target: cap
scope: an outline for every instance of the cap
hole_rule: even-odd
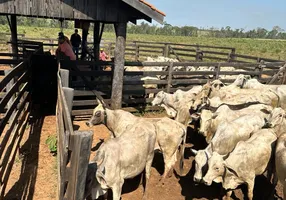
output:
[[[105,49],[101,48],[100,47],[100,51],[103,51]]]
[[[63,32],[59,32],[58,37],[58,39],[64,39],[64,33]]]

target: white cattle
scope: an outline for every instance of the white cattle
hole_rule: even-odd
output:
[[[152,123],[146,122],[138,122],[137,124],[128,126],[126,130],[122,133],[120,137],[111,139],[106,142],[99,148],[95,157],[91,163],[95,163],[93,176],[87,177],[87,183],[85,196],[90,196],[94,199],[96,199],[100,196],[106,193],[108,189],[111,189],[113,193],[113,200],[120,200],[122,188],[125,179],[133,178],[141,173],[145,170],[146,183],[144,192],[143,199],[147,200],[147,195],[149,176],[150,178],[151,167],[154,155],[154,149],[156,140],[155,127]]]
[[[207,185],[211,185],[212,181],[217,180],[222,181],[222,186],[227,190],[231,190],[227,194],[227,199],[230,199],[231,194],[232,190],[237,188],[240,184],[246,183],[248,187],[248,199],[251,200],[253,199],[253,192],[255,177],[264,173],[268,166],[277,137],[275,134],[273,129],[261,129],[252,135],[248,140],[239,142],[231,153],[227,156],[225,156],[225,161],[223,156],[216,152],[214,152],[212,157],[209,159],[208,163],[209,169],[203,180]]]
[[[283,186],[283,191],[284,199],[286,199],[286,133],[284,133],[284,134],[280,136],[277,142],[275,157],[275,160],[276,172],[279,180]]]
[[[86,125],[90,127],[100,124],[104,124],[110,131],[114,137],[119,137],[126,131],[128,126],[133,125],[138,123],[142,123],[146,122],[146,124],[150,123],[154,125],[156,129],[154,131],[157,136],[156,149],[160,149],[163,155],[165,164],[165,170],[163,175],[163,179],[168,175],[170,171],[176,163],[176,157],[179,146],[180,148],[180,169],[182,172],[183,168],[184,153],[186,138],[186,127],[180,123],[166,117],[162,118],[145,118],[137,117],[130,113],[122,110],[111,110],[106,108],[98,101],[99,105],[94,109],[93,115],[90,120],[86,122]],[[134,132],[129,136],[132,137],[138,133]]]
[[[203,177],[203,173],[205,173],[205,169],[207,164],[208,159],[212,156],[213,152],[216,152],[221,155],[226,155],[234,149],[236,145],[239,141],[247,140],[251,135],[253,133],[262,128],[265,124],[264,117],[248,114],[250,115],[244,115],[234,120],[229,122],[225,122],[219,125],[215,134],[210,143],[206,148],[207,149],[197,151],[193,150],[191,151],[196,155],[195,158],[196,167],[195,171],[194,180],[196,182],[200,182]]]
[[[278,137],[285,132],[286,128],[286,113],[284,109],[280,108],[274,108],[269,117],[267,120],[266,125],[267,127],[275,129],[275,133],[276,133]]]
[[[273,107],[262,104],[256,104],[237,110],[233,110],[226,105],[221,105],[214,113],[210,110],[204,109],[201,111],[200,118],[200,126],[199,133],[206,137],[206,141],[209,143],[211,140],[219,125],[220,124],[231,121],[243,115],[249,114],[249,113],[253,114],[258,115],[264,118],[268,117],[272,110],[272,108]]]
[[[196,97],[193,103],[192,109],[195,110],[199,109],[204,103],[210,104],[210,102],[217,105],[218,104],[220,105],[224,103],[225,104],[232,105],[250,103],[254,102],[258,102],[269,105],[273,107],[276,107],[280,105],[280,99],[276,92],[270,89],[261,90],[253,89],[241,89],[236,87],[229,89],[225,89],[223,86],[221,89],[217,89],[213,87],[210,83],[208,83],[203,86],[202,90]]]

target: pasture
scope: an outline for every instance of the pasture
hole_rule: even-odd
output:
[[[196,37],[168,36],[151,35],[139,34],[128,34],[127,40],[132,41],[143,41],[166,42],[178,43],[193,44],[205,45],[218,46],[227,46],[236,48],[237,54],[242,54],[261,57],[276,59],[286,60],[286,40],[260,39],[238,38],[218,38]],[[19,34],[25,34],[25,37],[30,38],[43,38],[56,39],[60,30],[61,29],[55,28],[31,27],[19,26],[18,29]],[[111,39],[115,40],[115,34],[108,32],[104,32],[103,39]],[[1,25],[0,28],[2,33],[5,32],[9,33],[9,29],[8,26]],[[64,33],[69,36],[73,33],[73,29],[64,29]],[[2,45],[0,49],[5,50],[6,45]],[[87,38],[92,38],[92,30]]]

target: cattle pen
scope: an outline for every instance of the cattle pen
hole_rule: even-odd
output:
[[[75,123],[90,116],[99,99],[114,109],[121,109],[131,112],[142,112],[163,110],[161,107],[149,105],[159,91],[173,93],[179,89],[184,90],[189,90],[195,85],[203,85],[209,80],[221,79],[224,84],[232,83],[237,75],[243,74],[255,77],[263,84],[286,84],[286,65],[285,61],[239,54],[235,48],[192,44],[181,44],[158,42],[126,41],[126,27],[128,22],[136,23],[139,18],[150,22],[154,19],[162,23],[165,15],[152,7],[144,1],[118,0],[113,2],[100,0],[87,1],[73,0],[33,0],[21,1],[7,0],[0,3],[0,14],[7,15],[11,32],[11,41],[4,41],[12,52],[0,52],[0,65],[9,66],[0,70],[0,100],[1,115],[0,122],[0,199],[15,198],[14,190],[7,196],[7,185],[13,169],[17,154],[22,148],[21,141],[24,136],[37,138],[35,146],[31,145],[31,154],[23,155],[28,157],[39,152],[39,138],[42,133],[43,118],[47,112],[52,113],[56,120],[51,126],[56,128],[57,142],[57,195],[52,199],[65,200],[80,200],[84,198],[86,179],[94,135],[93,131],[80,131],[75,128]],[[82,54],[88,54],[87,59],[82,61],[59,60],[46,51],[58,45],[53,40],[41,38],[26,38],[17,34],[17,19],[18,15],[31,17],[48,18],[63,20],[74,20],[79,28],[83,28],[83,41],[82,46],[89,46],[82,50]],[[105,23],[113,23],[116,31],[116,41],[105,40],[101,42],[101,38]],[[34,187],[36,172],[25,171],[27,164],[20,167],[21,175],[28,173],[29,179],[23,189],[21,196],[27,195],[26,187]],[[103,45],[114,59],[110,61],[98,61],[99,45]],[[171,61],[157,62],[145,60],[150,56],[155,57],[162,56],[169,59],[177,59]],[[90,23],[94,23],[93,41],[87,41],[87,37]]]

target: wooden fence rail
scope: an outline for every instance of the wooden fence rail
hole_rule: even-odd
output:
[[[160,91],[170,92],[174,92],[178,89],[186,90],[191,89],[193,85],[198,85],[205,84],[210,79],[220,79],[225,83],[230,83],[234,81],[237,75],[241,74],[250,75],[257,78],[261,83],[268,83],[272,76],[279,71],[279,68],[283,66],[286,62],[268,63],[264,62],[256,63],[202,62],[125,62],[125,66],[131,71],[124,71],[123,90],[123,98],[122,103],[123,109],[135,111],[144,110],[153,110],[148,105],[153,99],[154,95]],[[83,115],[90,115],[96,103],[95,99],[95,95],[92,90],[100,92],[107,104],[110,104],[111,98],[112,71],[105,71],[99,70],[103,66],[109,65],[112,69],[113,63],[109,62],[97,62],[75,61],[61,61],[61,66],[70,71],[69,80],[69,87],[75,88],[73,104],[72,116]],[[204,71],[186,71],[186,67],[193,67],[194,69],[200,67],[205,67]],[[166,68],[160,71],[154,71],[154,66]],[[141,80],[141,78],[149,76],[156,79],[148,80]],[[70,66],[74,66],[78,69],[74,72]],[[183,68],[178,71],[176,67]],[[158,106],[153,109],[158,111]],[[88,79],[89,85],[85,84]],[[149,88],[148,85],[154,85]],[[212,70],[208,69],[212,66]]]
[[[11,69],[7,75],[0,81],[0,92],[4,94],[0,102],[1,117],[0,118],[0,134],[1,138],[0,153],[0,175],[1,179],[0,184],[0,199],[4,199],[5,191],[7,184],[18,149],[19,149],[20,143],[26,129],[28,122],[28,116],[30,109],[30,103],[29,80],[30,72],[27,65],[27,61],[19,63],[15,68]]]
[[[67,89],[69,88],[62,86],[62,79],[60,75],[62,73],[58,73],[58,96],[56,114],[57,118],[58,152],[58,200],[74,200],[83,199],[87,169],[88,167],[90,152],[92,141],[93,131],[74,131],[72,122],[71,117],[68,101],[70,101],[73,96],[68,94]]]
[[[180,61],[203,61],[213,61],[236,62],[257,62],[259,63],[262,59],[266,62],[279,62],[279,60],[274,59],[257,57],[257,56],[244,55],[236,53],[236,49],[232,47],[218,46],[205,45],[176,43],[162,42],[135,41],[134,41],[126,41],[126,52],[125,56],[127,60],[144,61],[147,56],[160,56],[176,58]],[[35,46],[39,45],[39,41],[44,42],[43,46],[48,47],[54,49],[57,45],[57,39],[39,38],[26,38],[22,37],[20,41],[25,44],[25,40],[34,41],[36,42],[33,44],[29,43],[29,47],[28,45],[27,48],[32,48]],[[115,42],[116,41],[105,39],[104,38],[100,45],[105,48],[109,56],[114,56]],[[88,43],[93,53],[93,48],[90,40]]]

